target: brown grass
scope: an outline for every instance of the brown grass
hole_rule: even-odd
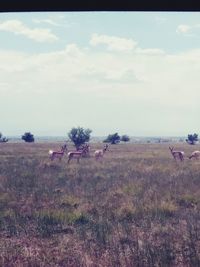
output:
[[[0,266],[100,266],[104,267],[111,266],[148,266],[176,266],[181,267],[200,266],[200,161],[194,160],[186,160],[182,163],[173,161],[167,144],[123,144],[111,146],[101,162],[95,162],[93,155],[89,158],[83,158],[78,165],[75,160],[68,164],[66,155],[60,163],[59,160],[51,162],[48,157],[48,149],[58,149],[59,144],[36,144],[7,143],[0,145]],[[185,150],[187,155],[198,148],[184,144],[173,144],[177,149]],[[92,144],[92,151],[103,146],[100,144]]]

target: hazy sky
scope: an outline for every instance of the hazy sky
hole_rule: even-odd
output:
[[[116,132],[135,136],[170,135],[185,135],[200,131],[200,13],[184,12],[43,12],[36,13],[0,13],[0,130],[5,136],[14,135],[21,135],[26,131],[30,131],[35,135],[66,135],[72,127],[79,126],[92,129],[92,135],[106,135]]]

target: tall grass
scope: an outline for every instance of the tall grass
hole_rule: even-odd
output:
[[[78,165],[74,160],[68,165],[66,155],[61,162],[57,161],[51,162],[48,158],[48,148],[56,148],[56,144],[14,144],[9,143],[0,145],[0,266],[139,266],[143,267],[148,266],[200,266],[200,161],[188,160],[182,163],[174,162],[169,152],[168,145],[162,144],[148,144],[144,145],[128,144],[113,145],[105,155],[102,161],[95,161],[93,157],[82,159]],[[182,148],[189,155],[193,148],[185,144]],[[98,149],[99,144],[93,144],[92,150]]]

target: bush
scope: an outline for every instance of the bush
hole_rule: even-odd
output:
[[[130,140],[129,136],[125,135],[122,135],[120,140],[124,142],[129,142]]]
[[[8,142],[8,140],[5,136],[4,138],[1,132],[0,133],[0,142],[4,143],[2,142]]]
[[[9,141],[8,140],[6,137],[5,137],[4,137],[0,139],[0,142],[4,143]]]
[[[80,146],[84,144],[90,140],[90,135],[91,133],[93,131],[89,129],[85,129],[81,127],[76,127],[78,128],[72,128],[70,132],[68,134],[69,139],[73,142],[77,150],[78,150]]]
[[[22,135],[22,140],[24,140],[26,142],[34,142],[34,138],[33,134],[32,134],[29,132],[25,132],[23,136]]]
[[[188,139],[186,139],[186,142],[189,144],[194,145],[198,140],[198,134],[194,133],[195,134],[188,134]]]
[[[120,142],[120,136],[117,134],[119,133],[116,133],[112,134],[108,135],[108,136],[103,142],[107,143],[116,144]]]

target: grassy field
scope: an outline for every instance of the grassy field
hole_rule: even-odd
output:
[[[60,144],[50,144],[6,143],[0,145],[0,266],[31,266],[35,267],[60,266],[93,266],[111,267],[124,266],[150,267],[158,266],[167,267],[200,266],[200,161],[187,159],[182,163],[175,163],[169,151],[168,144],[122,144],[110,146],[109,150],[101,162],[96,162],[93,157],[81,159],[80,164],[73,161],[68,165],[66,155],[61,162],[55,160],[51,163],[48,158],[48,150],[58,148]],[[173,144],[177,148],[181,148],[188,155],[199,147],[185,144]],[[103,144],[92,144],[92,152],[97,148],[101,148]]]

